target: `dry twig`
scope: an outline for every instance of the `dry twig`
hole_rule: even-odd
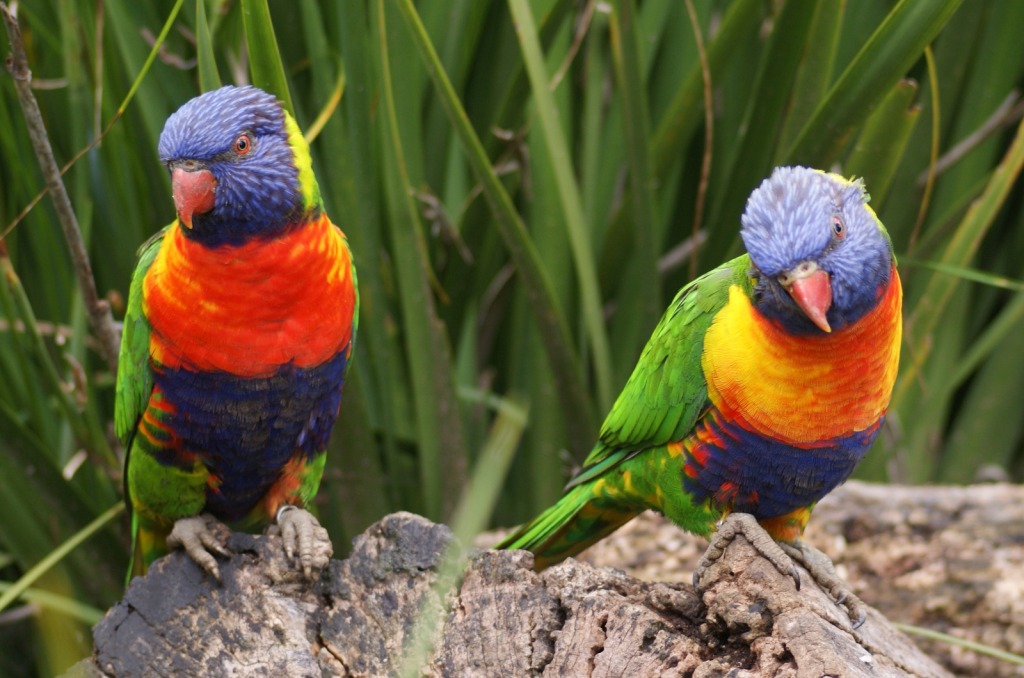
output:
[[[99,340],[100,351],[112,371],[116,373],[118,356],[119,335],[107,302],[98,296],[91,266],[81,232],[49,140],[38,104],[32,91],[31,82],[32,78],[16,14],[6,3],[0,2],[0,9],[12,49],[5,65],[12,76],[28,129],[31,142],[55,207],[64,236],[67,243],[90,323]]]

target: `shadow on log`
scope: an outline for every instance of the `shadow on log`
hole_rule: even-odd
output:
[[[236,555],[220,565],[224,583],[218,586],[181,553],[162,559],[146,577],[134,580],[124,597],[94,629],[95,656],[75,666],[70,676],[397,676],[419,617],[438,622],[424,627],[434,649],[409,675],[464,676],[736,676],[949,676],[874,610],[860,629],[853,631],[846,616],[806,576],[801,592],[739,537],[709,573],[701,599],[684,583],[644,582],[619,571],[570,560],[536,575],[531,568],[532,556],[524,552],[482,552],[471,559],[458,587],[439,594],[437,572],[453,539],[448,529],[408,513],[390,514],[356,539],[349,559],[332,562],[318,583],[309,584],[288,565],[277,537],[232,534],[230,546]]]

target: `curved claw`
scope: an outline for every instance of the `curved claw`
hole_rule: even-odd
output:
[[[285,505],[278,510],[276,519],[281,535],[286,555],[290,560],[296,557],[306,579],[313,579],[313,573],[319,573],[326,566],[333,552],[333,546],[326,531],[312,514],[304,509],[291,505]]]
[[[694,589],[700,593],[699,580],[710,565],[722,557],[727,547],[737,535],[742,534],[751,545],[765,558],[774,565],[779,572],[792,578],[796,589],[800,590],[801,582],[800,574],[792,560],[778,542],[773,539],[756,520],[753,515],[742,513],[732,513],[720,523],[694,573]]]
[[[791,564],[789,574],[793,580],[795,585],[795,588],[798,592],[801,588],[801,577],[799,571],[796,566]]]
[[[847,614],[854,629],[858,628],[865,622],[867,614],[866,607],[849,589],[839,577],[827,556],[799,539],[792,542],[777,542],[768,534],[751,514],[733,513],[721,521],[706,550],[693,574],[694,591],[701,593],[700,581],[710,565],[722,557],[728,545],[737,535],[742,534],[751,545],[781,573],[791,577],[798,591],[801,587],[801,576],[796,564],[802,565],[821,588],[828,593],[837,606],[845,607]]]
[[[789,543],[780,543],[780,545],[793,561],[801,564],[811,575],[814,580],[833,600],[836,605],[845,608],[853,629],[859,628],[865,621],[867,614],[866,606],[852,592],[837,574],[831,562],[825,554],[801,540]]]
[[[866,622],[867,610],[862,606],[856,606],[854,608],[847,607],[851,617],[851,624],[853,629],[858,629]]]
[[[214,529],[226,530],[225,526],[212,516],[205,514],[177,520],[166,540],[168,547],[172,549],[182,549],[198,565],[220,583],[221,577],[214,554],[229,558],[232,554],[214,533]]]

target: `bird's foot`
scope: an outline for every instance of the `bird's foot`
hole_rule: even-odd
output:
[[[283,541],[285,552],[289,559],[297,558],[306,578],[311,579],[326,567],[333,552],[333,547],[327,532],[309,511],[292,505],[284,505],[277,511],[276,522]]]
[[[801,564],[820,587],[829,594],[837,606],[844,607],[854,629],[859,628],[866,620],[867,607],[850,589],[848,585],[838,576],[830,559],[819,550],[801,540],[790,542],[777,542],[783,551],[794,561]]]
[[[845,608],[854,629],[862,625],[866,618],[866,606],[850,590],[837,574],[831,562],[825,554],[799,539],[793,542],[778,542],[771,537],[751,514],[733,513],[721,522],[708,547],[698,563],[693,575],[694,590],[701,592],[700,581],[710,566],[722,557],[726,548],[736,536],[742,534],[751,545],[781,573],[792,578],[797,589],[800,590],[800,575],[794,563],[802,565],[821,588],[830,595],[837,605]]]
[[[216,534],[226,535],[229,531],[225,525],[209,514],[202,515],[178,519],[166,540],[168,547],[172,549],[182,549],[198,565],[217,580],[222,581],[214,554],[225,557],[233,555],[222,542],[222,538]]]
[[[722,557],[725,550],[735,537],[742,534],[751,545],[781,573],[792,578],[797,589],[800,589],[800,576],[792,560],[775,540],[766,532],[753,515],[745,513],[731,513],[721,522],[711,539],[708,547],[698,563],[693,575],[693,585],[698,594],[701,590],[700,581],[710,566]]]

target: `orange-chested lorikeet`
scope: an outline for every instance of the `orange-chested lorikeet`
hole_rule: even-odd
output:
[[[357,327],[358,299],[355,271],[346,237],[325,214],[308,147],[294,119],[276,98],[254,87],[227,86],[192,99],[168,118],[159,141],[159,156],[170,172],[177,219],[142,247],[131,285],[120,353],[115,410],[116,431],[126,447],[125,488],[132,522],[134,574],[140,574],[170,547],[181,546],[212,575],[220,577],[213,553],[227,553],[211,530],[217,519],[244,530],[278,522],[289,556],[296,553],[307,576],[325,563],[331,548],[324,530],[304,508],[314,498],[323,472],[326,446],[336,417]]]
[[[717,532],[726,542],[739,531],[758,533],[757,544],[781,570],[796,573],[787,554],[801,561],[838,599],[848,593],[799,539],[816,502],[847,478],[880,432],[896,376],[901,338],[901,287],[889,236],[870,206],[863,184],[809,168],[779,168],[751,194],[742,217],[741,236],[747,252],[682,287],[657,327],[603,425],[597,443],[557,503],[503,542],[500,547],[532,550],[538,570],[579,552],[646,509],[658,510],[679,526],[700,535],[710,535],[721,518],[733,514]],[[695,579],[724,546],[716,537]],[[850,599],[850,613],[862,616]]]

